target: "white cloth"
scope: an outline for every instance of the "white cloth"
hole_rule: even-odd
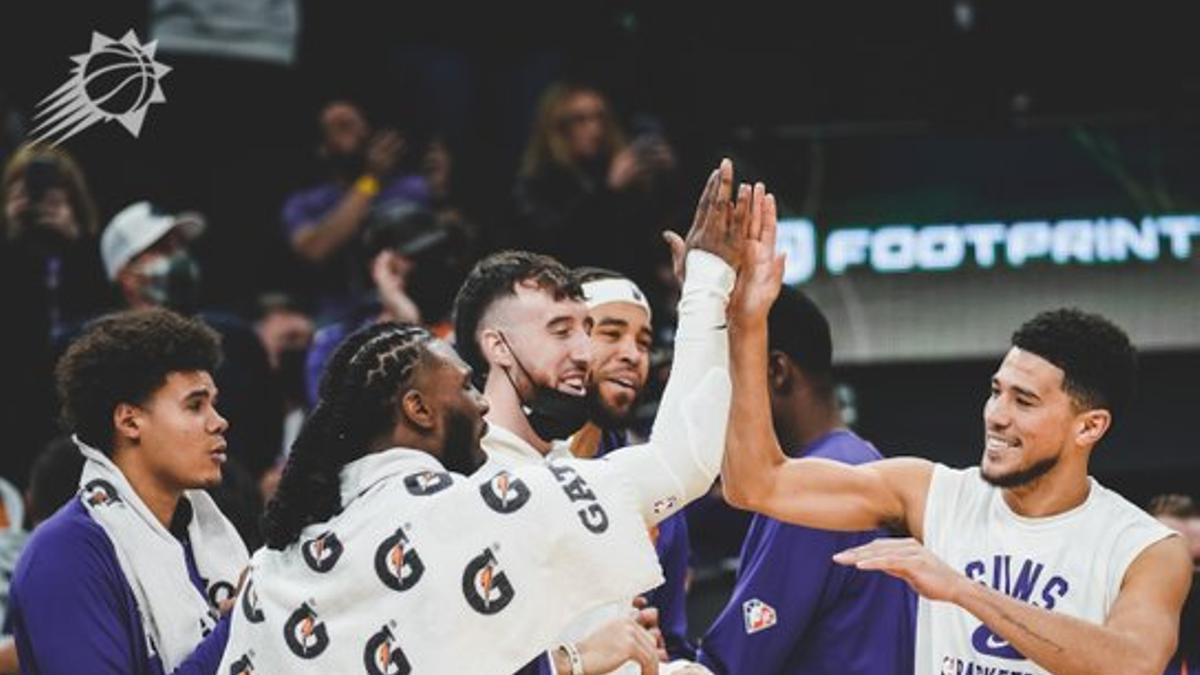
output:
[[[1098,624],[1103,623],[1117,596],[1129,565],[1147,547],[1174,532],[1093,479],[1085,502],[1065,513],[1045,518],[1027,518],[1014,513],[1003,499],[1002,490],[984,482],[978,468],[958,470],[936,465],[929,489],[924,520],[924,543],[934,554],[967,576],[1008,595],[1046,609]],[[1003,672],[1041,674],[1050,672],[1029,660],[964,609],[950,603],[932,602],[923,598],[919,602],[915,673]]]
[[[663,582],[661,572],[627,480],[606,463],[569,460],[467,478],[446,472],[433,456],[419,451],[398,448],[366,456],[344,467],[341,478],[343,512],[323,523],[305,528],[297,542],[280,551],[263,549],[253,556],[249,578],[235,610],[228,646],[219,672],[306,673],[394,672],[509,675],[530,661],[550,643],[570,618],[589,608],[642,592]]]
[[[708,490],[719,472],[724,447],[730,397],[728,366],[728,337],[725,312],[735,273],[722,259],[702,251],[690,251],[686,260],[687,274],[680,301],[673,367],[648,442],[615,451],[602,458],[622,473],[637,491],[640,509],[649,526],[659,522]],[[488,475],[500,470],[533,465],[571,456],[569,440],[555,440],[545,457],[511,431],[493,422],[481,445],[489,458],[481,473]],[[579,615],[557,638],[561,641],[578,641],[608,621],[621,616],[631,606],[632,596]],[[637,665],[628,663],[615,673],[638,673]]]
[[[232,596],[249,556],[242,540],[208,494],[201,490],[186,490],[183,497],[188,500],[192,513],[187,532],[198,571],[207,584],[206,599],[200,595],[190,578],[183,545],[158,520],[132,488],[119,468],[100,451],[85,444],[76,437],[75,441],[85,459],[81,477],[79,498],[93,519],[102,527],[115,549],[120,567],[135,596],[151,653],[158,654],[166,672],[171,672],[192,652],[217,622],[216,603]]]

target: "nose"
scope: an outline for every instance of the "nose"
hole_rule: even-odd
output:
[[[229,427],[229,421],[225,418],[214,408],[213,411],[213,424],[211,425],[212,433],[219,434],[224,434]]]
[[[486,397],[477,390],[473,388],[473,392],[476,406],[480,416],[486,416],[490,409],[490,405]]]
[[[635,340],[631,339],[626,339],[621,342],[618,354],[619,358],[630,365],[635,367],[639,366],[645,355],[638,346]]]
[[[1011,422],[1011,418],[1001,396],[993,396],[989,397],[983,408],[983,415],[985,423],[985,428],[991,430],[1001,430],[1008,427]]]
[[[572,341],[570,347],[569,357],[578,366],[585,369],[590,365],[591,357],[591,345],[589,337],[581,329]]]

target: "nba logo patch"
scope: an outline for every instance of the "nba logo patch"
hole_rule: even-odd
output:
[[[775,625],[777,621],[776,611],[769,605],[758,599],[751,599],[743,602],[743,610],[745,629],[748,636],[763,631]]]

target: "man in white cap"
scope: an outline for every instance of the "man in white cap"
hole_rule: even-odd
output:
[[[149,202],[139,201],[126,207],[114,217],[104,231],[101,240],[101,254],[107,276],[118,288],[124,303],[131,308],[163,306],[188,314],[195,312],[199,282],[199,268],[187,251],[187,244],[204,232],[205,222],[199,214],[189,213],[174,215],[159,212]]]

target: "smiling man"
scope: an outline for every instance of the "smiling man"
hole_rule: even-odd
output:
[[[916,673],[1160,674],[1174,651],[1181,607],[1191,581],[1191,562],[1183,540],[1088,475],[1089,457],[1132,397],[1136,374],[1136,353],[1123,331],[1101,316],[1068,309],[1043,312],[1020,327],[994,376],[983,411],[984,449],[980,467],[958,471],[917,458],[894,458],[854,467],[816,458],[786,459],[772,434],[767,378],[767,336],[731,323],[731,331],[750,346],[731,353],[734,391],[723,477],[728,501],[790,523],[826,529],[859,530],[883,526],[909,533],[910,539],[883,539],[834,555],[836,562],[903,578],[920,594],[915,663]]]
[[[249,557],[239,537],[203,489],[220,484],[228,423],[215,409],[217,393],[211,374],[221,357],[218,335],[201,323],[161,309],[128,311],[99,319],[68,349],[58,365],[57,376],[64,418],[85,458],[78,496],[37,528],[13,575],[11,618],[23,673],[215,674],[228,636],[228,620],[219,616],[232,597]]]

